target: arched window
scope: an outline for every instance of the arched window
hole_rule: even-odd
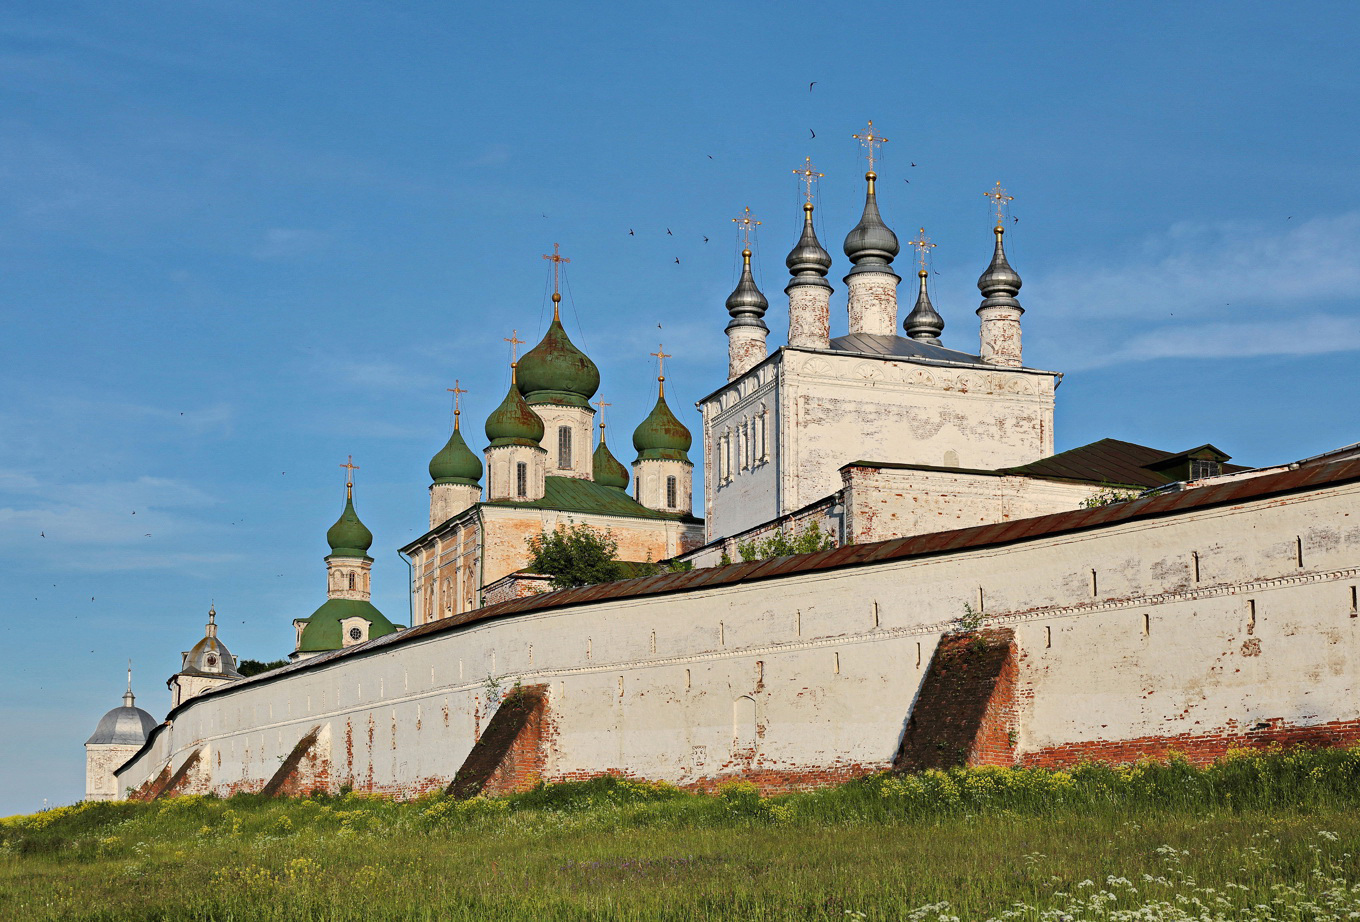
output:
[[[356,586],[356,579],[355,574],[352,570],[348,574],[348,590],[355,590]]]
[[[523,462],[516,462],[516,493],[519,498],[527,498],[528,489],[527,476],[527,463]]]
[[[666,483],[666,503],[669,508],[675,508],[678,504],[678,484],[676,476],[668,476]]]
[[[944,455],[943,465],[947,467],[959,467],[959,456],[957,451],[951,449],[946,451]]]
[[[569,426],[559,426],[558,431],[558,468],[564,470],[572,469],[572,433]]]

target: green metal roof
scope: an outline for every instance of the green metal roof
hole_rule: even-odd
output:
[[[398,628],[368,601],[346,599],[328,599],[307,620],[297,648],[302,652],[316,652],[342,649],[341,621],[350,617],[360,617],[370,622],[368,637],[372,639],[394,633]]]
[[[621,490],[588,480],[551,476],[545,479],[545,494],[541,499],[530,501],[493,501],[481,503],[487,507],[528,508],[577,513],[700,522],[692,516],[652,510],[640,504]]]

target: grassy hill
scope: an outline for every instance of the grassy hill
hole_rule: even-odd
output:
[[[186,797],[151,803],[88,803],[0,821],[0,919],[29,920],[581,920],[982,920],[1320,920],[1360,918],[1360,749],[1240,753],[1202,770],[1180,761],[1115,768],[1087,765],[1072,771],[979,769],[869,778],[836,788],[766,799],[740,783],[711,796],[619,779],[546,786],[512,797],[460,801],[436,796],[406,803],[353,794],[292,799]]]

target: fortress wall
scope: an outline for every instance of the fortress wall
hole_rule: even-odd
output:
[[[1348,483],[1025,541],[650,597],[625,598],[532,611],[418,636],[382,639],[269,681],[253,680],[191,700],[119,774],[119,789],[141,785],[202,749],[206,767],[192,774],[189,789],[225,792],[262,789],[301,738],[320,725],[330,742],[313,783],[411,795],[447,784],[463,762],[505,688],[516,679],[548,688],[542,764],[547,781],[611,772],[698,786],[741,775],[774,790],[838,780],[890,765],[940,635],[970,609],[1013,631],[1015,646],[1013,756],[1018,761],[1055,765],[1084,757],[1133,758],[1173,746],[1208,759],[1231,743],[1305,739],[1339,743],[1360,738],[1355,588],[1360,581],[1360,483]]]

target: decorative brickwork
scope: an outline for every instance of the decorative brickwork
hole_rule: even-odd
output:
[[[174,773],[170,774],[168,764],[152,782],[131,794],[132,799],[151,801],[176,795],[186,786],[190,772],[199,762],[202,750],[196,748]]]
[[[1015,760],[1012,736],[1016,728],[1016,654],[1013,632],[1008,628],[954,634],[943,639],[933,654],[892,768],[901,772],[969,765],[1011,765]]]
[[[506,696],[446,790],[458,798],[509,793],[531,787],[542,779],[545,768],[548,688],[545,684],[517,688]]]

